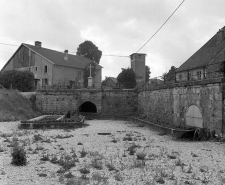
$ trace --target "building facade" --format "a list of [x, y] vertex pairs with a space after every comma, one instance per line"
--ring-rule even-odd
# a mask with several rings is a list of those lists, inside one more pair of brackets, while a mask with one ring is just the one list
[[[2, 69], [2, 71], [11, 70], [27, 70], [31, 71], [34, 75], [35, 79], [35, 84], [37, 88], [45, 87], [54, 88], [82, 88], [84, 85], [84, 72], [86, 69], [93, 61], [90, 60], [84, 57], [68, 54], [68, 50], [61, 52], [45, 48], [42, 47], [42, 43], [36, 40], [35, 45], [24, 44], [24, 42], [17, 50], [5, 65]], [[95, 76], [93, 79], [93, 85], [96, 89], [101, 87], [102, 71], [102, 67], [97, 64], [95, 71]]]
[[176, 70], [176, 80], [177, 82], [186, 81], [193, 81], [205, 79], [209, 79], [214, 78], [223, 77], [224, 73], [225, 50], [225, 27], [223, 27], [205, 44], [195, 53], [185, 62]]

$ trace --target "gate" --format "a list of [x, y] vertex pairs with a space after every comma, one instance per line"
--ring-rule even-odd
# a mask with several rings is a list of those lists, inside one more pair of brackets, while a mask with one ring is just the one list
[[203, 120], [201, 110], [195, 105], [191, 105], [188, 109], [188, 110], [186, 114], [186, 125], [196, 127], [203, 128]]

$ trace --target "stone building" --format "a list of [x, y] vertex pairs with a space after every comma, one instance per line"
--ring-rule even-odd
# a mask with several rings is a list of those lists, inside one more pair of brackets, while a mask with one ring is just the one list
[[138, 84], [143, 83], [145, 83], [145, 58], [146, 54], [138, 53], [134, 53], [130, 55], [131, 63], [131, 67], [135, 73], [136, 77], [136, 81]]
[[195, 80], [200, 80], [204, 79], [222, 77], [224, 72], [225, 50], [225, 37], [224, 30], [225, 32], [225, 27], [223, 27], [205, 44], [195, 53], [185, 62], [176, 70], [176, 81], [178, 82], [182, 81]]
[[106, 78], [102, 83], [102, 87], [106, 89], [110, 89], [117, 88], [118, 84], [117, 83], [117, 78], [113, 77], [106, 77]]
[[[65, 53], [45, 48], [42, 47], [42, 43], [36, 40], [35, 45], [31, 45], [22, 43], [16, 51], [8, 61], [2, 69], [2, 71], [11, 70], [29, 70], [34, 74], [35, 78], [35, 84], [37, 88], [42, 87], [56, 88], [60, 87], [65, 88], [82, 88], [84, 81], [84, 71], [93, 61], [90, 60], [84, 57], [68, 54], [68, 50], [65, 50]], [[102, 71], [102, 67], [97, 64], [95, 72], [95, 76], [93, 79], [93, 83], [95, 88], [101, 88]]]

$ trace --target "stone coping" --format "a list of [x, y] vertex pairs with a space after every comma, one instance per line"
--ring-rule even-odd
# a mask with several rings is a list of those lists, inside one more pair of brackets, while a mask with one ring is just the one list
[[171, 84], [160, 85], [158, 86], [148, 87], [144, 87], [139, 89], [139, 92], [148, 91], [159, 90], [168, 89], [172, 89], [178, 87], [183, 87], [192, 86], [203, 85], [219, 83], [223, 83], [225, 82], [225, 78], [223, 77], [219, 78], [205, 79], [198, 81], [187, 81], [179, 82], [175, 82]]
[[161, 125], [152, 123], [135, 117], [130, 116], [132, 117], [129, 118], [133, 121], [140, 122], [152, 127], [164, 134], [167, 134], [177, 138], [185, 137], [185, 135], [192, 134], [194, 135], [195, 129], [196, 128], [188, 129], [190, 130], [186, 129], [176, 128], [168, 127]]

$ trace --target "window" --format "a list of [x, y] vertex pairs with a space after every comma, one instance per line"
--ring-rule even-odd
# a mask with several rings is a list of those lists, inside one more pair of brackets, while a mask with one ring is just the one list
[[191, 80], [192, 79], [192, 75], [190, 71], [188, 74], [188, 80]]
[[80, 80], [81, 76], [81, 71], [78, 71], [78, 77]]
[[45, 65], [44, 68], [44, 73], [47, 73], [47, 65]]
[[37, 71], [37, 67], [35, 67], [35, 71]]
[[198, 71], [197, 74], [197, 80], [201, 80], [201, 71]]
[[182, 79], [182, 75], [179, 75], [179, 81], [183, 80]]
[[48, 85], [48, 79], [43, 79], [43, 85]]

